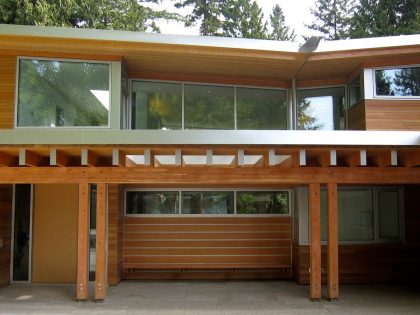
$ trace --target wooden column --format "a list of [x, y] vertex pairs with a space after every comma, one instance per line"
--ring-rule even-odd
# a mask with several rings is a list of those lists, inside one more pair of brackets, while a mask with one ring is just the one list
[[89, 286], [89, 198], [89, 184], [85, 183], [79, 185], [79, 204], [78, 227], [78, 247], [77, 270], [77, 285], [76, 300], [87, 300], [89, 294], [88, 290]]
[[107, 184], [97, 184], [97, 199], [96, 222], [96, 266], [95, 289], [95, 300], [104, 300], [106, 296], [106, 287], [107, 283], [106, 270], [107, 251], [106, 246], [107, 244], [106, 239], [107, 235], [106, 231], [107, 215]]
[[338, 218], [337, 187], [337, 183], [329, 183], [327, 186], [327, 244], [328, 276], [328, 299], [337, 299], [339, 294], [338, 266]]
[[321, 297], [321, 227], [320, 220], [321, 222], [320, 211], [320, 183], [314, 183], [309, 185], [309, 194], [310, 228], [310, 298], [313, 300], [319, 300]]

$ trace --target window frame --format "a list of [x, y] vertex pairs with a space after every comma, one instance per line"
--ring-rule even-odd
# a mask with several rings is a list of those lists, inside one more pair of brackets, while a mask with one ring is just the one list
[[[344, 116], [345, 125], [343, 130], [348, 130], [348, 111], [350, 107], [349, 104], [349, 87], [347, 83], [342, 83], [344, 84], [336, 84], [319, 86], [307, 87], [297, 87], [296, 90], [296, 111], [295, 115], [296, 123], [295, 130], [301, 130], [297, 128], [299, 128], [298, 117], [298, 106], [299, 108], [298, 101], [298, 95], [299, 91], [308, 90], [326, 89], [331, 88], [340, 88], [338, 87], [344, 88], [344, 102], [345, 118]], [[331, 131], [339, 131], [341, 130], [337, 130], [333, 129], [335, 130], [328, 130]], [[318, 130], [312, 130], [315, 131], [320, 131]]]
[[[124, 216], [129, 217], [160, 217], [158, 218], [167, 217], [274, 217], [291, 217], [293, 220], [293, 211], [294, 213], [293, 204], [294, 204], [293, 197], [293, 189], [284, 189], [244, 188], [191, 188], [187, 187], [175, 188], [131, 188], [129, 187], [124, 189]], [[179, 212], [176, 214], [133, 214], [127, 213], [127, 192], [133, 192], [131, 191], [158, 192], [178, 192], [179, 196]], [[233, 207], [234, 212], [231, 214], [182, 214], [182, 192], [196, 192], [194, 191], [201, 192], [199, 191], [212, 192], [233, 192]], [[288, 207], [289, 211], [288, 214], [237, 214], [237, 192], [288, 192]]]
[[372, 70], [373, 93], [373, 98], [375, 99], [392, 100], [418, 100], [420, 99], [420, 95], [418, 96], [403, 96], [381, 95], [377, 95], [376, 92], [376, 71], [379, 70], [401, 69], [408, 68], [420, 68], [420, 64], [413, 64], [409, 65], [397, 65], [393, 66], [379, 67], [371, 68]]
[[[340, 190], [370, 190], [372, 195], [372, 200], [373, 228], [373, 240], [366, 240], [338, 241], [339, 245], [379, 244], [392, 243], [402, 243], [405, 241], [404, 218], [404, 186], [344, 186], [342, 187], [338, 187], [338, 194]], [[379, 213], [378, 192], [382, 191], [396, 191], [398, 194], [398, 203], [399, 231], [399, 235], [398, 239], [379, 238]], [[328, 233], [326, 240], [321, 240], [322, 245], [328, 245]], [[326, 187], [321, 187], [321, 190], [327, 191]], [[338, 214], [339, 216], [339, 210], [337, 207]]]
[[[48, 57], [24, 56], [17, 56], [15, 84], [14, 116], [14, 128], [17, 129], [78, 129], [111, 129], [112, 96], [112, 61], [98, 60], [79, 59]], [[20, 63], [21, 60], [29, 60], [50, 61], [61, 62], [82, 63], [103, 64], [107, 64], [109, 68], [108, 78], [109, 86], [109, 101], [108, 120], [108, 124], [105, 126], [61, 126], [57, 127], [45, 126], [18, 126], [18, 109], [19, 87]]]
[[[182, 131], [191, 129], [185, 129], [185, 85], [215, 86], [216, 87], [229, 87], [233, 88], [233, 92], [234, 128], [226, 130], [244, 130], [237, 128], [237, 88], [245, 88], [267, 90], [273, 90], [285, 92], [286, 116], [286, 125], [285, 129], [280, 130], [289, 130], [291, 123], [289, 116], [289, 92], [287, 88], [275, 87], [270, 87], [254, 85], [226, 84], [220, 83], [187, 81], [171, 80], [146, 79], [142, 78], [129, 78], [129, 100], [127, 104], [128, 108], [126, 108], [128, 122], [126, 124], [129, 130], [160, 130], [158, 129], [132, 129], [131, 126], [132, 121], [131, 112], [132, 102], [133, 82], [143, 82], [166, 83], [177, 83], [181, 85], [182, 95], [181, 99], [182, 103], [181, 105], [182, 110], [181, 129]], [[200, 130], [212, 131], [212, 129], [195, 129]]]

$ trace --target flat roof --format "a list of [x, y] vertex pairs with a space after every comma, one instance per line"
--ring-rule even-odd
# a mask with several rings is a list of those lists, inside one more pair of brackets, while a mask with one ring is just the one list
[[[50, 38], [82, 39], [91, 40], [130, 42], [138, 42], [159, 44], [200, 46], [226, 48], [259, 50], [285, 52], [299, 52], [299, 44], [294, 42], [240, 38], [233, 38], [210, 36], [177, 35], [169, 34], [137, 32], [133, 31], [104, 30], [81, 28], [49, 27], [6, 24], [0, 24], [0, 35], [28, 36]], [[329, 41], [321, 40], [317, 49], [313, 52], [331, 52], [338, 51], [396, 47], [420, 45], [420, 34], [406, 35], [382, 37], [356, 39], [336, 40]]]

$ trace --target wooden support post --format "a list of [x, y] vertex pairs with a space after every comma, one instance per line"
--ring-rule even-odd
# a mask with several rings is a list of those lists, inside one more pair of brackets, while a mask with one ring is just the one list
[[104, 300], [106, 296], [106, 287], [107, 283], [106, 270], [106, 260], [107, 254], [106, 243], [107, 245], [106, 239], [107, 235], [106, 231], [107, 215], [107, 185], [102, 183], [97, 185], [97, 199], [96, 222], [96, 266], [95, 289], [95, 300]]
[[338, 299], [339, 294], [338, 257], [338, 205], [337, 200], [338, 196], [336, 183], [328, 183], [327, 186], [327, 249], [328, 271], [328, 296], [329, 300]]
[[78, 247], [77, 270], [77, 285], [76, 300], [88, 300], [89, 278], [89, 198], [89, 184], [85, 183], [79, 185], [79, 204], [78, 227]]
[[314, 183], [309, 185], [309, 197], [310, 219], [310, 297], [312, 301], [321, 299], [321, 229], [320, 204], [320, 183]]

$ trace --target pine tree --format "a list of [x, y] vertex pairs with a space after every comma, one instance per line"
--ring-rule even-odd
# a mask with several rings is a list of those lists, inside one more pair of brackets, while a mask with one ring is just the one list
[[223, 13], [225, 20], [222, 24], [223, 35], [229, 37], [253, 38], [256, 39], [265, 39], [268, 37], [267, 32], [267, 23], [264, 19], [264, 16], [262, 10], [254, 0], [238, 0], [233, 2], [229, 7], [225, 7]]
[[200, 20], [201, 20], [200, 30], [200, 34], [206, 36], [211, 36], [220, 35], [222, 22], [223, 12], [225, 7], [230, 0], [226, 1], [226, 0], [176, 0], [175, 7], [180, 8], [191, 6], [193, 7], [193, 11], [190, 15], [186, 17], [186, 26], [193, 24]]
[[270, 24], [272, 28], [271, 34], [270, 34], [269, 38], [274, 40], [285, 41], [292, 41], [296, 40], [296, 35], [294, 31], [290, 27], [285, 24], [285, 17], [282, 9], [278, 4], [273, 7], [272, 13], [270, 16]]
[[356, 7], [356, 12], [351, 21], [351, 26], [350, 37], [355, 38], [365, 37], [388, 36], [406, 34], [413, 34], [420, 33], [420, 0], [360, 0], [359, 4]]
[[323, 34], [323, 37], [328, 40], [335, 40], [348, 38], [351, 18], [354, 11], [354, 0], [317, 0], [315, 4], [315, 8], [311, 8], [311, 12], [315, 19], [313, 23], [305, 26], [312, 30], [318, 31]]

